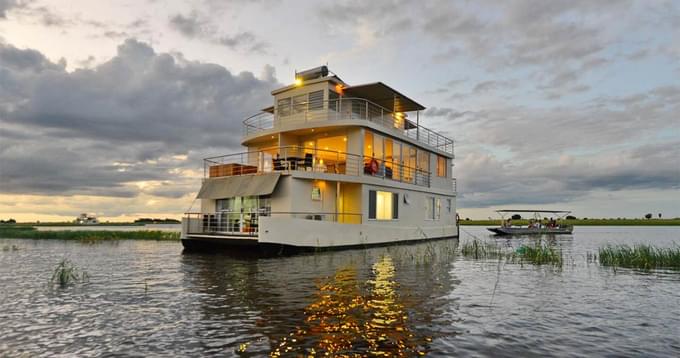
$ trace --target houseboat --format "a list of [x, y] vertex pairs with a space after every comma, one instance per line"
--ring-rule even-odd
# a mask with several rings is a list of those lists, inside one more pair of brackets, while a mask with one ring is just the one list
[[295, 74], [295, 83], [272, 91], [273, 104], [243, 121], [242, 152], [204, 159], [204, 177], [198, 196], [201, 209], [185, 214], [182, 221], [182, 243], [187, 250], [221, 247], [256, 249], [316, 249], [358, 247], [424, 240], [459, 237], [456, 216], [456, 181], [453, 175], [454, 141], [441, 134], [420, 125], [420, 116], [425, 107], [382, 82], [351, 86], [322, 66]]

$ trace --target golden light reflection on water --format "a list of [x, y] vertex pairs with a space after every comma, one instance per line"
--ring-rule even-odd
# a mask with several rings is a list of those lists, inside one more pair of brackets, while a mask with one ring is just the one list
[[371, 356], [400, 357], [426, 354], [423, 345], [429, 340], [425, 338], [417, 338], [408, 325], [408, 315], [398, 293], [398, 283], [394, 280], [395, 272], [394, 265], [390, 256], [386, 255], [372, 266], [373, 279], [363, 283], [358, 280], [356, 269], [352, 267], [340, 269], [328, 280], [318, 283], [314, 301], [305, 308], [305, 320], [304, 325], [280, 340], [279, 344], [271, 351], [271, 356], [339, 356], [352, 357]]

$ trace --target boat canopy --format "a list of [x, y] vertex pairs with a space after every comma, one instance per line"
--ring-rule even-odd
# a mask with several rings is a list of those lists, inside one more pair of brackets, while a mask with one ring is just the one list
[[356, 97], [366, 99], [387, 109], [396, 112], [406, 112], [422, 110], [426, 108], [413, 100], [381, 82], [375, 82], [377, 83], [372, 83], [353, 86], [343, 88], [346, 97]]
[[199, 192], [196, 198], [205, 199], [218, 199], [229, 198], [239, 196], [254, 196], [269, 195], [273, 192], [280, 177], [280, 173], [271, 173], [262, 175], [245, 175], [205, 179]]

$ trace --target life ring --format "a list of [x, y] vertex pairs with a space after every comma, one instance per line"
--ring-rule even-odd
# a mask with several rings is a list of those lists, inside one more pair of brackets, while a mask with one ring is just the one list
[[376, 175], [379, 169], [378, 163], [376, 159], [371, 159], [370, 166], [370, 170], [371, 174]]

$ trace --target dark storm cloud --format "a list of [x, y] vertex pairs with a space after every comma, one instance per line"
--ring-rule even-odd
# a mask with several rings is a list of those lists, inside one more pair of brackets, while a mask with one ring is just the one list
[[[643, 93], [621, 97], [599, 98], [582, 107], [545, 109], [540, 110], [521, 107], [505, 106], [468, 111], [464, 121], [456, 121], [457, 155], [456, 174], [459, 178], [459, 188], [463, 206], [480, 207], [510, 203], [533, 204], [572, 200], [585, 196], [593, 190], [613, 191], [631, 189], [680, 190], [680, 142], [672, 137], [678, 126], [677, 114], [680, 110], [680, 88], [673, 86], [662, 86]], [[448, 108], [438, 108], [430, 114], [454, 120], [459, 117], [448, 118], [449, 114], [461, 112]]]
[[[2, 120], [0, 160], [1, 191], [15, 193], [87, 193], [97, 195], [125, 196], [136, 195], [125, 183], [137, 181], [173, 179], [168, 170], [179, 167], [197, 168], [201, 162], [162, 162], [157, 158], [177, 154], [198, 153], [197, 158], [238, 148], [243, 118], [270, 104], [269, 91], [277, 85], [272, 68], [265, 68], [266, 80], [261, 80], [248, 72], [233, 74], [219, 65], [189, 61], [166, 54], [157, 54], [149, 45], [131, 39], [119, 46], [115, 57], [95, 67], [67, 72], [63, 65], [52, 63], [37, 51], [18, 49], [8, 44], [0, 45], [0, 113]], [[169, 186], [157, 192], [176, 197]], [[119, 167], [118, 162], [131, 164]]]

